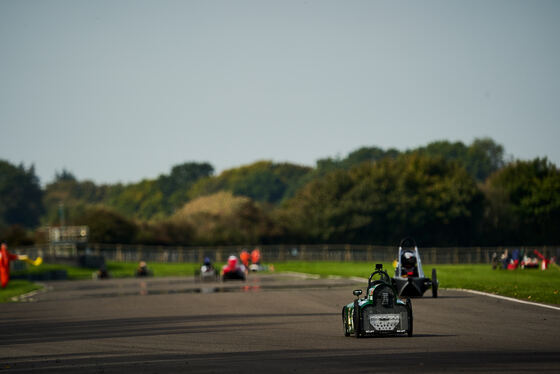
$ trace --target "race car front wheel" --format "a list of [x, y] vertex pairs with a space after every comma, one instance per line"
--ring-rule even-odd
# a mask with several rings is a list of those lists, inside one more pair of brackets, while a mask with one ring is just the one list
[[356, 338], [360, 338], [361, 333], [360, 312], [358, 301], [356, 301], [358, 300], [354, 301], [353, 318], [354, 330]]
[[346, 337], [350, 336], [348, 325], [347, 307], [345, 305], [342, 309], [342, 318], [344, 334]]

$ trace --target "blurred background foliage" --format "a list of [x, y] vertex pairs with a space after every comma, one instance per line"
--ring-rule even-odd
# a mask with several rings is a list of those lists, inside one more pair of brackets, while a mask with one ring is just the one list
[[393, 244], [403, 236], [412, 235], [423, 245], [520, 245], [559, 244], [560, 234], [560, 174], [556, 166], [546, 159], [522, 160], [507, 159], [503, 147], [489, 138], [475, 139], [469, 146], [461, 142], [438, 141], [419, 148], [403, 151], [364, 146], [343, 157], [319, 159], [314, 167], [264, 161], [226, 170], [216, 176], [210, 163], [187, 162], [173, 167], [168, 174], [130, 184], [97, 185], [90, 181], [78, 181], [70, 171], [64, 169], [42, 188], [33, 168], [0, 160], [0, 239], [15, 245], [24, 245], [45, 240], [38, 228], [45, 225], [89, 225], [91, 242], [178, 245], [206, 245], [288, 243], [338, 243]]

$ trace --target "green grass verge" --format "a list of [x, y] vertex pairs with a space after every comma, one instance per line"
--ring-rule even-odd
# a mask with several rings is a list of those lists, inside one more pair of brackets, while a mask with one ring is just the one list
[[44, 263], [39, 266], [35, 267], [35, 266], [26, 265], [26, 270], [12, 271], [12, 277], [17, 277], [21, 275], [32, 274], [37, 274], [60, 270], [65, 270], [67, 273], [68, 279], [91, 279], [94, 272], [95, 271], [91, 269], [81, 268], [77, 266], [73, 266], [54, 264], [50, 264]]
[[[162, 277], [169, 276], [190, 276], [194, 275], [195, 271], [200, 268], [200, 264], [196, 263], [148, 263], [148, 267], [154, 276]], [[107, 265], [108, 270], [111, 277], [119, 278], [126, 277], [133, 277], [139, 264], [137, 263], [128, 263], [108, 262]]]
[[[490, 265], [483, 264], [461, 265], [434, 265], [424, 264], [423, 267], [427, 277], [431, 277], [431, 269], [436, 267], [440, 288], [460, 288], [476, 290], [532, 301], [554, 304], [560, 304], [560, 268], [556, 265], [545, 271], [534, 269], [518, 269], [513, 271], [503, 270], [492, 270]], [[358, 262], [287, 262], [275, 264], [276, 271], [291, 271], [315, 274], [323, 276], [336, 275], [347, 277], [352, 276], [367, 278], [375, 268], [373, 264]], [[394, 270], [392, 264], [384, 263], [384, 268], [388, 270], [389, 275], [393, 276]]]
[[18, 296], [32, 291], [37, 290], [43, 287], [35, 283], [24, 280], [11, 280], [5, 288], [0, 288], [0, 302], [7, 302], [11, 301], [12, 297]]
[[[59, 270], [66, 270], [68, 279], [72, 280], [87, 279], [92, 279], [97, 270], [93, 269], [83, 268], [76, 266], [53, 264], [43, 264], [37, 267], [28, 266], [26, 270], [12, 272], [13, 276], [25, 274], [41, 273]], [[195, 270], [200, 268], [200, 264], [194, 263], [149, 263], [148, 267], [154, 276], [189, 276], [194, 275]], [[107, 269], [111, 278], [119, 278], [134, 277], [139, 263], [113, 262], [107, 262]]]

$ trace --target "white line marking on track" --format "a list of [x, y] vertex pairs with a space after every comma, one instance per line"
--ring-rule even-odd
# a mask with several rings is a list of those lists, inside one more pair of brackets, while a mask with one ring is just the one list
[[350, 277], [349, 279], [353, 281], [360, 282], [367, 282], [368, 280], [368, 278], [354, 277]]
[[43, 293], [51, 289], [51, 287], [49, 287], [44, 284], [39, 282], [34, 282], [37, 284], [41, 286], [43, 288], [36, 289], [31, 291], [24, 294], [18, 295], [11, 297], [11, 301], [18, 302], [26, 302], [31, 300], [35, 295]]
[[299, 272], [293, 272], [285, 271], [278, 274], [281, 274], [286, 275], [298, 278], [307, 279], [320, 279], [320, 275], [316, 274], [303, 273]]
[[454, 288], [445, 288], [446, 290], [455, 291], [461, 291], [481, 295], [509, 301], [525, 304], [542, 307], [556, 310], [560, 311], [560, 307], [553, 306], [549, 305], [526, 301], [494, 294], [484, 292], [480, 291], [466, 289]]

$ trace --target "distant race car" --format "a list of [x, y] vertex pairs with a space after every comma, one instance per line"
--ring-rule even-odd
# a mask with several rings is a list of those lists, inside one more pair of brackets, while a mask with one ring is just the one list
[[413, 333], [413, 320], [412, 305], [409, 298], [404, 302], [400, 300], [388, 274], [382, 268], [382, 264], [376, 264], [376, 270], [369, 276], [365, 299], [360, 299], [363, 290], [354, 290], [353, 293], [357, 298], [351, 303], [343, 307], [342, 312], [342, 318], [343, 328], [345, 336], [349, 336], [353, 334], [358, 338], [364, 336], [397, 335], [406, 334], [411, 337]]
[[204, 282], [211, 281], [215, 281], [219, 280], [218, 272], [213, 265], [209, 257], [205, 257], [204, 261], [199, 270], [195, 270], [195, 280]]
[[395, 268], [395, 275], [391, 280], [396, 289], [399, 296], [408, 297], [421, 297], [428, 289], [432, 288], [432, 297], [436, 298], [438, 295], [438, 288], [439, 284], [437, 277], [436, 269], [432, 269], [432, 279], [425, 277], [423, 270], [419, 252], [415, 241], [411, 238], [405, 238], [399, 243], [397, 262]]
[[222, 271], [221, 273], [223, 281], [234, 280], [246, 280], [247, 269], [244, 265], [240, 263], [237, 257], [232, 255], [228, 259], [227, 264], [222, 267]]

